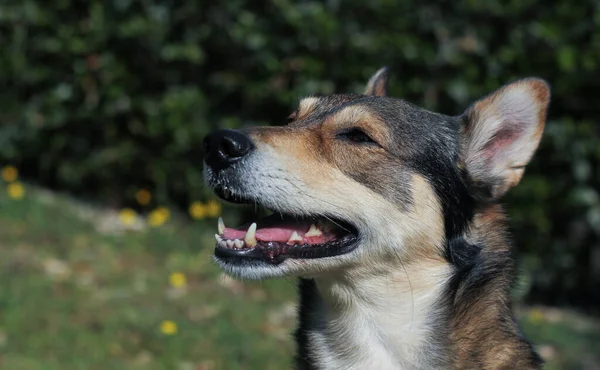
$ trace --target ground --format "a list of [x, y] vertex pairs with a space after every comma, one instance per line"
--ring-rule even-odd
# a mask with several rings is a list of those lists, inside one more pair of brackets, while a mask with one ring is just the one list
[[[294, 324], [295, 283], [292, 279], [258, 282], [238, 282], [225, 277], [211, 261], [216, 223], [215, 219], [192, 222], [172, 214], [165, 224], [153, 228], [128, 220], [130, 230], [122, 226], [116, 213], [85, 206], [69, 198], [27, 186], [22, 196], [10, 197], [5, 188], [0, 187], [0, 333], [0, 368], [28, 370], [121, 369], [167, 369], [186, 370], [289, 369], [293, 348], [290, 333]], [[597, 321], [569, 310], [541, 307], [522, 307], [518, 313], [525, 332], [548, 361], [547, 369], [600, 369], [600, 327]]]

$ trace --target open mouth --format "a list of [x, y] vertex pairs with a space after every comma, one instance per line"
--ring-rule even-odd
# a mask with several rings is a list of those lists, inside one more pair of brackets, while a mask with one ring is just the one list
[[[230, 262], [242, 262], [248, 260], [258, 260], [273, 264], [278, 264], [289, 258], [302, 259], [310, 259], [330, 257], [347, 253], [355, 248], [358, 237], [357, 229], [352, 225], [346, 222], [322, 216], [304, 217], [283, 213], [276, 212], [270, 216], [234, 228], [226, 227], [221, 217], [218, 222], [218, 232], [215, 236], [216, 240], [215, 256], [222, 260]], [[217, 189], [216, 193], [225, 200], [247, 204], [248, 200], [241, 197], [234, 198], [227, 190]]]

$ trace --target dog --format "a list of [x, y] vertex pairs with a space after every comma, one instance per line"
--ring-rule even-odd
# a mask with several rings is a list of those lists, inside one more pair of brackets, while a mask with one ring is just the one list
[[344, 94], [301, 98], [287, 125], [213, 131], [204, 140], [204, 181], [226, 202], [262, 205], [274, 213], [270, 216], [232, 229], [219, 220], [214, 259], [226, 273], [237, 278], [256, 279], [293, 276], [299, 278], [299, 322], [295, 335], [297, 344], [296, 369], [540, 369], [543, 362], [521, 332], [512, 312], [510, 291], [517, 272], [506, 217], [499, 203], [502, 196], [519, 182], [542, 137], [550, 98], [550, 86], [540, 78], [525, 78], [506, 85], [471, 105], [458, 117], [429, 112], [403, 100], [388, 96], [388, 68], [383, 68], [371, 77], [363, 94]]

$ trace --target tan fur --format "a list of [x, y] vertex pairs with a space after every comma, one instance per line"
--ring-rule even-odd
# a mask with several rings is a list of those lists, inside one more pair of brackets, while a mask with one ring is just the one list
[[443, 252], [444, 229], [443, 222], [443, 218], [439, 201], [436, 197], [431, 185], [421, 176], [415, 174], [412, 176], [413, 194], [414, 205], [410, 217], [414, 217], [428, 227], [418, 240], [413, 240], [411, 249], [414, 249], [414, 256], [415, 260], [424, 259], [441, 259]]
[[[496, 283], [488, 286], [478, 295], [482, 298], [474, 301], [470, 309], [454, 317], [451, 338], [456, 347], [457, 356], [454, 368], [474, 370], [485, 369], [504, 369], [507, 363], [514, 369], [532, 369], [529, 358], [522, 357], [522, 340], [510, 332], [499, 330], [490, 330], [490, 328], [501, 327], [507, 324], [506, 315], [511, 313], [505, 293], [506, 286], [510, 285], [510, 281], [501, 280]], [[500, 205], [494, 205], [476, 214], [469, 238], [474, 243], [486, 243], [485, 253], [492, 255], [502, 253], [509, 253], [510, 247], [506, 239], [506, 217]], [[458, 295], [469, 293], [459, 290]]]

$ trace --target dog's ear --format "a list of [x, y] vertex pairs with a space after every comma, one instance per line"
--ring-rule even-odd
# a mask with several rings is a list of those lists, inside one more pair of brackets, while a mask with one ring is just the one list
[[383, 67], [376, 72], [369, 80], [363, 95], [380, 96], [388, 96], [388, 90], [389, 67]]
[[470, 181], [477, 189], [478, 196], [488, 200], [496, 200], [519, 182], [527, 165], [538, 146], [544, 127], [550, 96], [550, 86], [543, 80], [536, 78], [526, 78], [507, 85], [472, 105], [463, 115], [463, 124], [461, 131], [462, 159]]

